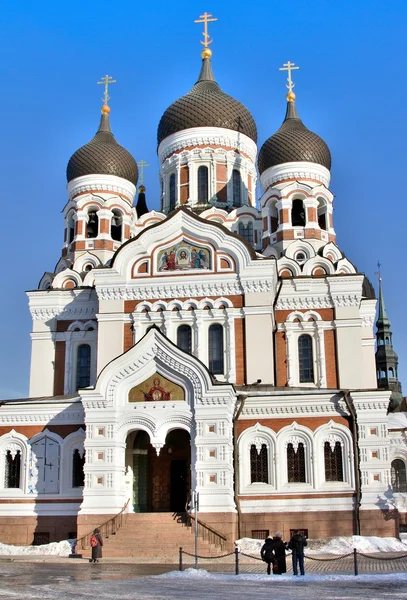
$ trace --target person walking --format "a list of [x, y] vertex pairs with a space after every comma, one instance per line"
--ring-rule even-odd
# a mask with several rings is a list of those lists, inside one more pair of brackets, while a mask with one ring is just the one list
[[99, 562], [99, 559], [102, 558], [102, 552], [103, 540], [99, 529], [95, 528], [91, 537], [90, 540], [91, 549], [92, 553], [91, 558], [88, 562], [94, 563]]
[[273, 564], [273, 574], [281, 574], [286, 573], [286, 553], [287, 543], [282, 540], [282, 532], [276, 532], [273, 538], [274, 561]]
[[273, 538], [270, 536], [268, 536], [265, 541], [262, 547], [260, 552], [262, 560], [267, 563], [267, 574], [270, 575], [271, 573], [271, 566], [274, 560], [274, 547]]
[[293, 536], [292, 536], [288, 545], [288, 549], [292, 549], [292, 560], [293, 572], [294, 576], [298, 576], [298, 567], [299, 565], [301, 577], [305, 575], [304, 566], [304, 549], [307, 545], [307, 541], [305, 537], [300, 534], [299, 530], [294, 530]]

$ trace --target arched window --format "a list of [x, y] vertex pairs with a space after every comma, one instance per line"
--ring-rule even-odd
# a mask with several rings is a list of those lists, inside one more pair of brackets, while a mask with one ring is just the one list
[[241, 205], [241, 177], [240, 173], [241, 172], [236, 169], [235, 168], [232, 172], [232, 200], [233, 206], [237, 207]]
[[385, 344], [388, 345], [390, 344], [390, 341], [389, 337], [386, 336], [385, 339]]
[[76, 371], [76, 389], [79, 389], [90, 386], [91, 351], [91, 348], [89, 344], [82, 344], [78, 346], [77, 352]]
[[209, 371], [215, 374], [224, 374], [224, 353], [223, 330], [222, 324], [214, 324], [209, 327], [208, 335], [209, 365]]
[[298, 337], [298, 346], [299, 368], [299, 379], [300, 383], [314, 383], [313, 351], [311, 335], [305, 334]]
[[338, 441], [336, 441], [333, 449], [331, 445], [327, 440], [324, 445], [325, 471], [325, 481], [343, 481], [343, 471], [342, 452], [341, 443]]
[[80, 487], [84, 486], [84, 472], [85, 456], [85, 452], [81, 455], [78, 449], [75, 449], [73, 453], [72, 470], [72, 488]]
[[394, 459], [391, 464], [391, 481], [392, 487], [394, 492], [407, 492], [406, 466], [403, 460], [399, 459]]
[[88, 219], [86, 233], [86, 237], [89, 238], [94, 238], [98, 236], [99, 220], [95, 210], [91, 210], [88, 214]]
[[320, 228], [324, 230], [328, 229], [327, 228], [326, 221], [326, 213], [323, 213], [318, 215], [318, 223]]
[[169, 183], [169, 210], [171, 211], [175, 209], [176, 203], [176, 177], [175, 173], [170, 174]]
[[75, 234], [75, 223], [73, 217], [73, 213], [70, 213], [67, 223], [67, 243], [70, 244], [73, 242]]
[[21, 451], [13, 452], [13, 453], [9, 450], [7, 450], [5, 464], [5, 473], [4, 488], [20, 488], [21, 468]]
[[139, 431], [136, 435], [133, 446], [133, 508], [134, 512], [147, 512], [148, 508], [148, 450], [150, 443], [150, 439], [147, 433], [143, 431]]
[[269, 483], [268, 472], [268, 452], [266, 444], [262, 444], [260, 451], [257, 450], [256, 445], [252, 444], [250, 448], [250, 461], [251, 479], [251, 483]]
[[287, 469], [288, 483], [306, 483], [305, 464], [305, 457], [304, 444], [300, 442], [295, 450], [293, 443], [289, 443], [287, 446]]
[[192, 331], [190, 325], [180, 325], [177, 330], [177, 346], [187, 353], [191, 354], [192, 350]]
[[240, 235], [246, 239], [249, 243], [253, 244], [253, 224], [251, 221], [245, 225], [241, 222], [239, 223], [238, 230], [239, 235]]
[[306, 222], [305, 214], [305, 210], [303, 200], [299, 199], [294, 199], [292, 205], [291, 216], [292, 226], [305, 226]]
[[123, 218], [122, 213], [117, 210], [113, 210], [113, 214], [111, 220], [111, 236], [113, 240], [121, 242], [122, 240]]
[[391, 366], [389, 369], [389, 378], [394, 378], [394, 370]]
[[198, 186], [198, 202], [207, 202], [209, 197], [209, 191], [208, 186], [209, 176], [208, 167], [204, 166], [200, 166], [198, 169], [198, 176], [197, 180]]

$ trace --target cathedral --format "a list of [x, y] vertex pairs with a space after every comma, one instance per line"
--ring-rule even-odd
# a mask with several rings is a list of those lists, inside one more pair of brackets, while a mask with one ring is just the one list
[[281, 103], [282, 126], [258, 148], [256, 121], [247, 108], [223, 90], [213, 73], [207, 28], [212, 16], [205, 13], [202, 60], [196, 84], [166, 109], [158, 123], [157, 147], [161, 188], [160, 211], [149, 210], [146, 188], [138, 183], [138, 162], [115, 138], [110, 120], [109, 77], [104, 77], [105, 98], [96, 135], [72, 155], [67, 165], [67, 202], [63, 210], [63, 247], [54, 269], [43, 274], [37, 289], [27, 292], [33, 325], [29, 398], [0, 402], [0, 542], [25, 545], [82, 536], [119, 513], [183, 513], [191, 507], [191, 497], [199, 494], [199, 518], [202, 526], [220, 532], [230, 549], [239, 537], [260, 537], [279, 528], [286, 539], [295, 528], [314, 538], [351, 534], [397, 536], [407, 521], [406, 447], [407, 414], [398, 379], [396, 356], [380, 280], [378, 316], [374, 287], [337, 246], [330, 181], [331, 155], [327, 143], [304, 124], [297, 108], [292, 75], [297, 67], [289, 61], [282, 69], [288, 74], [286, 107]]

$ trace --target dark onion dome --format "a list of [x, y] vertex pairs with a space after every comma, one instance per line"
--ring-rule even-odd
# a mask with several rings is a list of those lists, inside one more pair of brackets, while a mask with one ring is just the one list
[[202, 66], [198, 80], [190, 91], [170, 105], [164, 113], [159, 123], [157, 135], [158, 145], [167, 137], [175, 133], [186, 129], [198, 127], [218, 127], [238, 131], [252, 139], [256, 144], [257, 140], [257, 129], [254, 119], [246, 107], [234, 98], [224, 93], [215, 80], [212, 70], [210, 58], [211, 54], [208, 48], [203, 53]]
[[289, 162], [310, 162], [319, 164], [330, 170], [331, 166], [331, 155], [328, 147], [322, 138], [308, 129], [303, 123], [298, 115], [295, 104], [295, 95], [291, 92], [292, 96], [288, 95], [287, 109], [284, 121], [278, 131], [267, 140], [263, 145], [259, 153], [258, 162], [258, 167], [261, 175], [267, 169], [274, 166]]
[[105, 104], [102, 108], [102, 114], [99, 128], [93, 139], [88, 143], [80, 148], [73, 154], [68, 163], [67, 170], [67, 178], [68, 182], [78, 177], [94, 174], [113, 175], [128, 180], [136, 186], [138, 178], [138, 169], [136, 161], [128, 151], [117, 143], [111, 131], [109, 117], [110, 108]]

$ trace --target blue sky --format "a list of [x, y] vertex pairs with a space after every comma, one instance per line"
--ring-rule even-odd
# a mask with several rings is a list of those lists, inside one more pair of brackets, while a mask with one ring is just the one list
[[116, 138], [139, 160], [144, 159], [151, 165], [146, 171], [148, 207], [159, 209], [156, 131], [160, 117], [169, 104], [189, 90], [200, 72], [201, 26], [192, 22], [206, 10], [220, 19], [211, 26], [214, 74], [223, 89], [249, 107], [258, 125], [259, 147], [280, 125], [285, 113], [285, 75], [277, 69], [289, 59], [301, 67], [295, 74], [298, 112], [306, 125], [327, 140], [333, 159], [331, 188], [335, 196], [334, 224], [340, 248], [359, 269], [373, 279], [377, 261], [381, 261], [386, 303], [400, 360], [400, 377], [407, 393], [407, 321], [404, 317], [406, 287], [406, 265], [400, 254], [406, 230], [404, 179], [407, 129], [405, 102], [407, 85], [405, 76], [407, 4], [403, 1], [343, 0], [240, 1], [138, 2], [131, 0], [14, 1], [2, 5], [0, 32], [2, 127], [0, 149], [3, 225], [0, 239], [3, 273], [0, 313], [2, 317], [2, 342], [0, 348], [0, 398], [28, 396], [31, 321], [25, 290], [35, 289], [44, 271], [52, 270], [59, 259], [63, 240], [62, 209], [67, 199], [65, 171], [70, 155], [93, 136], [99, 123], [102, 87], [95, 84], [106, 72], [118, 81], [111, 89], [111, 122]]

